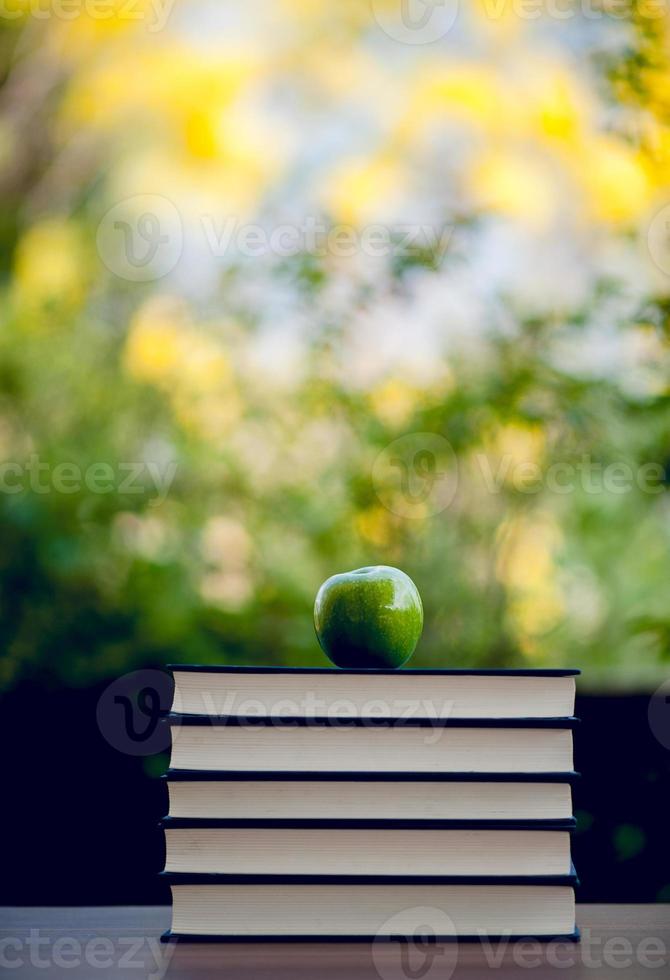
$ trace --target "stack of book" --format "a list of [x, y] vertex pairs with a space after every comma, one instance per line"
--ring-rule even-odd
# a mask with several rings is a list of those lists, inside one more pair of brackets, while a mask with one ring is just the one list
[[498, 937], [577, 938], [571, 853], [575, 670], [358, 670], [174, 666], [171, 767], [166, 776], [170, 811], [164, 822], [167, 876], [174, 896], [171, 937], [198, 939], [372, 939], [422, 936], [440, 939]]

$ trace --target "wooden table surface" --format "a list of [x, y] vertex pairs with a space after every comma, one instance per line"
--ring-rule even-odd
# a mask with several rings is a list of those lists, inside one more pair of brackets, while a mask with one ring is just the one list
[[670, 905], [580, 905], [577, 919], [583, 935], [583, 942], [543, 945], [531, 943], [483, 946], [479, 944], [447, 944], [429, 950], [400, 948], [396, 943], [363, 944], [313, 943], [160, 944], [159, 937], [170, 923], [170, 909], [161, 907], [67, 908], [0, 908], [0, 973], [9, 978], [86, 977], [90, 980], [125, 977], [141, 980], [222, 978], [226, 980], [429, 980], [444, 980], [492, 975], [502, 978], [546, 975], [552, 971], [565, 978], [657, 978], [670, 976]]

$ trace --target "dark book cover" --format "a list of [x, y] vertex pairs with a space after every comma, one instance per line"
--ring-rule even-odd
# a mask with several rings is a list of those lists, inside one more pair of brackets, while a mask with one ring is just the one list
[[161, 872], [159, 877], [171, 886], [188, 885], [214, 886], [219, 885], [249, 885], [286, 884], [346, 886], [371, 885], [496, 885], [563, 886], [575, 888], [580, 884], [573, 864], [570, 873], [565, 875], [537, 875], [533, 876], [515, 875], [498, 876], [492, 875], [407, 875], [312, 875], [261, 874], [189, 873]]
[[170, 769], [160, 778], [168, 782], [245, 782], [268, 781], [323, 782], [440, 782], [547, 783], [573, 783], [581, 777], [576, 771], [535, 773], [471, 772], [387, 772], [333, 771], [217, 770], [185, 770]]
[[581, 672], [578, 668], [555, 668], [539, 669], [517, 668], [486, 668], [480, 669], [458, 668], [365, 668], [256, 666], [172, 664], [168, 664], [167, 669], [174, 671], [207, 673], [270, 674], [275, 673], [324, 675], [329, 674], [390, 675], [400, 677], [410, 675], [496, 676], [547, 677], [578, 676]]
[[560, 831], [570, 833], [577, 827], [574, 817], [557, 820], [546, 819], [528, 820], [512, 819], [508, 820], [472, 819], [386, 819], [372, 818], [368, 819], [346, 818], [209, 818], [171, 817], [167, 816], [159, 822], [160, 829], [290, 829], [375, 830], [497, 830]]
[[257, 935], [235, 936], [179, 934], [170, 930], [161, 935], [161, 942], [230, 944], [281, 943], [329, 943], [411, 943], [423, 941], [433, 944], [456, 943], [495, 943], [523, 941], [535, 941], [544, 943], [565, 942], [580, 942], [580, 931], [576, 929], [570, 934], [539, 934], [527, 933], [508, 935], [489, 935], [427, 936], [424, 941], [421, 936], [381, 935], [288, 935]]
[[188, 727], [230, 726], [235, 727], [269, 727], [284, 728], [288, 727], [385, 728], [419, 727], [424, 728], [441, 728], [556, 729], [572, 729], [579, 723], [579, 719], [573, 716], [553, 718], [424, 718], [362, 717], [344, 716], [340, 717], [268, 716], [215, 715], [181, 714], [171, 712], [161, 720], [171, 726]]

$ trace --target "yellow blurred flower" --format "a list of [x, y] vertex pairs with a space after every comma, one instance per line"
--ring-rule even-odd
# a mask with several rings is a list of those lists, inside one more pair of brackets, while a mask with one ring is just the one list
[[232, 369], [228, 358], [218, 344], [206, 336], [201, 336], [195, 328], [188, 332], [183, 345], [183, 358], [179, 370], [180, 383], [186, 386], [194, 392], [205, 393], [218, 391], [232, 382]]
[[140, 380], [171, 386], [175, 383], [196, 392], [214, 391], [232, 380], [232, 371], [229, 361], [219, 344], [191, 324], [186, 308], [177, 297], [159, 296], [151, 299], [140, 308], [131, 323], [125, 350], [125, 364], [131, 375]]
[[665, 187], [668, 177], [668, 169], [670, 165], [670, 129], [663, 123], [655, 119], [647, 118], [642, 129], [641, 141], [644, 146], [646, 155], [655, 183]]
[[553, 518], [548, 513], [510, 520], [501, 526], [498, 537], [497, 575], [508, 593], [508, 618], [517, 638], [521, 641], [543, 635], [558, 625], [564, 616], [565, 604], [558, 581], [555, 563], [555, 554], [562, 541], [560, 529]]
[[219, 443], [242, 414], [242, 404], [236, 388], [232, 367], [220, 343], [191, 324], [183, 304], [171, 297], [161, 296], [148, 301], [138, 312], [131, 323], [124, 353], [124, 365], [129, 374], [136, 379], [159, 387], [168, 394], [178, 420], [197, 436]]
[[185, 143], [187, 149], [194, 157], [208, 159], [217, 156], [219, 145], [216, 118], [205, 109], [201, 107], [194, 106], [190, 111], [185, 114], [183, 126]]
[[[665, 50], [660, 48], [661, 59], [657, 63], [642, 66], [640, 71], [639, 80], [645, 93], [645, 99], [649, 108], [655, 111], [661, 119], [667, 118], [667, 113], [670, 108], [670, 76], [668, 72], [667, 35], [665, 41]], [[623, 97], [631, 95], [627, 87], [627, 82], [623, 81], [619, 86], [619, 94]]]
[[390, 426], [401, 426], [409, 420], [422, 399], [422, 392], [404, 382], [400, 379], [394, 378], [388, 380], [377, 386], [371, 392], [369, 398], [372, 410], [379, 420]]
[[529, 154], [511, 150], [494, 150], [484, 154], [473, 166], [469, 176], [469, 188], [479, 208], [499, 213], [522, 222], [533, 228], [541, 228], [547, 225], [554, 215], [558, 204], [558, 189], [550, 170], [539, 160]]
[[378, 506], [366, 509], [357, 514], [355, 520], [356, 530], [363, 540], [380, 548], [387, 546], [393, 538], [393, 529], [391, 516], [387, 510]]
[[508, 603], [507, 618], [523, 652], [538, 661], [544, 660], [542, 646], [536, 641], [561, 623], [565, 613], [565, 606], [561, 595], [554, 587], [539, 588], [532, 592], [511, 598]]
[[494, 70], [484, 64], [470, 63], [450, 65], [439, 62], [421, 66], [413, 86], [406, 111], [399, 118], [397, 133], [400, 138], [410, 139], [423, 130], [427, 123], [448, 119], [453, 119], [482, 127], [490, 132], [501, 127], [505, 122], [510, 106], [504, 89]]
[[334, 170], [326, 181], [323, 198], [325, 206], [336, 222], [360, 227], [380, 219], [393, 210], [393, 206], [403, 194], [406, 184], [406, 175], [396, 160], [384, 156], [374, 158], [349, 161]]
[[181, 366], [184, 342], [185, 311], [178, 301], [170, 297], [158, 297], [142, 306], [131, 322], [124, 353], [124, 364], [130, 375], [138, 380], [158, 385], [171, 385]]
[[585, 201], [588, 211], [598, 220], [613, 223], [631, 223], [649, 205], [652, 195], [652, 188], [642, 153], [617, 138], [606, 135], [600, 135], [585, 144], [574, 161], [575, 170], [584, 190]]
[[[503, 71], [490, 64], [475, 60], [459, 64], [425, 63], [419, 68], [405, 109], [399, 113], [394, 132], [399, 140], [410, 145], [421, 135], [435, 130], [437, 126], [455, 122], [466, 125], [488, 140], [493, 136], [510, 141], [531, 140], [539, 147], [558, 149], [568, 145], [572, 151], [574, 142], [588, 131], [592, 112], [589, 91], [565, 64], [553, 59], [528, 57], [526, 50], [514, 71]], [[528, 147], [524, 144], [518, 156], [530, 156], [533, 151], [532, 142]]]
[[498, 577], [505, 586], [514, 589], [531, 589], [550, 578], [553, 572], [553, 556], [562, 539], [560, 530], [554, 519], [545, 513], [541, 515], [521, 518], [503, 523], [498, 534], [498, 555], [496, 568]]
[[14, 258], [14, 286], [16, 298], [21, 304], [37, 307], [45, 305], [76, 306], [84, 299], [88, 276], [85, 245], [79, 228], [75, 222], [64, 218], [50, 218], [39, 222], [27, 230], [18, 242]]
[[563, 65], [540, 62], [527, 67], [524, 74], [527, 97], [525, 101], [531, 125], [537, 134], [551, 141], [570, 145], [588, 129], [591, 113], [590, 96], [585, 86], [579, 84], [579, 79]]
[[150, 46], [130, 43], [106, 50], [104, 54], [73, 76], [63, 104], [62, 113], [63, 122], [73, 127], [84, 124], [102, 128], [144, 119], [151, 121], [154, 136], [158, 136], [165, 126], [175, 125], [183, 131], [185, 121], [196, 111], [212, 116], [229, 106], [258, 74], [260, 66], [258, 57], [251, 51], [226, 52], [208, 55], [173, 40], [162, 40]]
[[502, 478], [508, 482], [514, 481], [517, 470], [525, 464], [539, 464], [543, 458], [546, 442], [544, 431], [539, 425], [531, 425], [518, 423], [501, 426], [487, 441], [491, 451], [501, 462], [499, 469]]
[[289, 142], [285, 131], [270, 114], [261, 109], [253, 88], [267, 67], [255, 47], [205, 53], [173, 40], [159, 40], [151, 45], [127, 43], [110, 49], [73, 76], [61, 110], [61, 128], [65, 139], [80, 131], [113, 139], [116, 157], [110, 170], [109, 184], [114, 195], [127, 197], [152, 192], [184, 204], [189, 212], [200, 210], [244, 215], [257, 206], [261, 195], [282, 169]]

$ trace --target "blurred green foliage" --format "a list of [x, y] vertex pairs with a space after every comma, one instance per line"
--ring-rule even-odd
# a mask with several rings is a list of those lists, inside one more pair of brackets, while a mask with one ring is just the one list
[[[187, 34], [143, 35], [141, 26], [7, 21], [0, 30], [2, 327], [0, 334], [0, 685], [9, 686], [30, 675], [54, 684], [82, 685], [147, 664], [190, 661], [264, 664], [325, 664], [313, 634], [312, 602], [319, 585], [331, 573], [374, 562], [401, 566], [417, 583], [426, 609], [415, 666], [582, 666], [588, 687], [654, 687], [667, 671], [670, 632], [669, 522], [666, 471], [670, 457], [668, 279], [642, 248], [654, 209], [664, 204], [662, 178], [666, 112], [657, 75], [664, 42], [632, 27], [627, 58], [605, 74], [582, 77], [569, 52], [537, 48], [529, 27], [508, 40], [510, 62], [488, 60], [473, 43], [469, 66], [448, 50], [413, 52], [409, 116], [382, 122], [374, 146], [357, 150], [361, 171], [333, 176], [327, 138], [314, 167], [318, 180], [300, 169], [320, 141], [310, 136], [315, 110], [348, 126], [364, 110], [381, 119], [383, 103], [362, 81], [387, 78], [392, 56], [371, 54], [370, 25], [345, 4], [340, 12], [287, 3], [284, 51], [270, 44], [259, 26], [247, 61], [218, 48], [204, 67]], [[380, 214], [408, 172], [417, 186], [407, 193], [407, 209], [418, 211], [426, 202], [440, 229], [454, 230], [446, 255], [425, 244], [380, 262], [358, 254], [348, 262], [327, 253], [251, 259], [238, 254], [210, 264], [187, 250], [174, 273], [136, 283], [116, 274], [99, 231], [107, 209], [135, 195], [172, 192], [183, 218], [188, 201], [248, 218], [295, 206], [295, 184], [305, 179], [329, 222], [345, 219], [358, 228]], [[265, 84], [283, 94], [295, 115], [293, 168], [257, 146], [248, 88]], [[545, 106], [524, 101], [508, 117], [485, 101], [504, 82], [514, 104], [514, 56], [532, 51], [537, 88], [551, 87]], [[442, 436], [441, 450], [430, 451], [453, 496], [445, 506], [430, 474], [421, 469], [422, 433]], [[541, 148], [552, 157], [547, 187], [526, 172]], [[336, 40], [309, 32], [310, 16], [337, 25]], [[412, 438], [400, 452], [409, 484], [404, 487], [393, 456], [395, 439]], [[631, 120], [654, 127], [653, 154], [644, 134], [631, 141]], [[625, 857], [634, 843], [620, 827], [616, 848]], [[576, 211], [567, 220], [558, 185], [576, 183], [564, 199]], [[351, 56], [351, 76], [327, 68]], [[367, 210], [381, 186], [381, 212]], [[482, 162], [457, 161], [474, 150]]]

